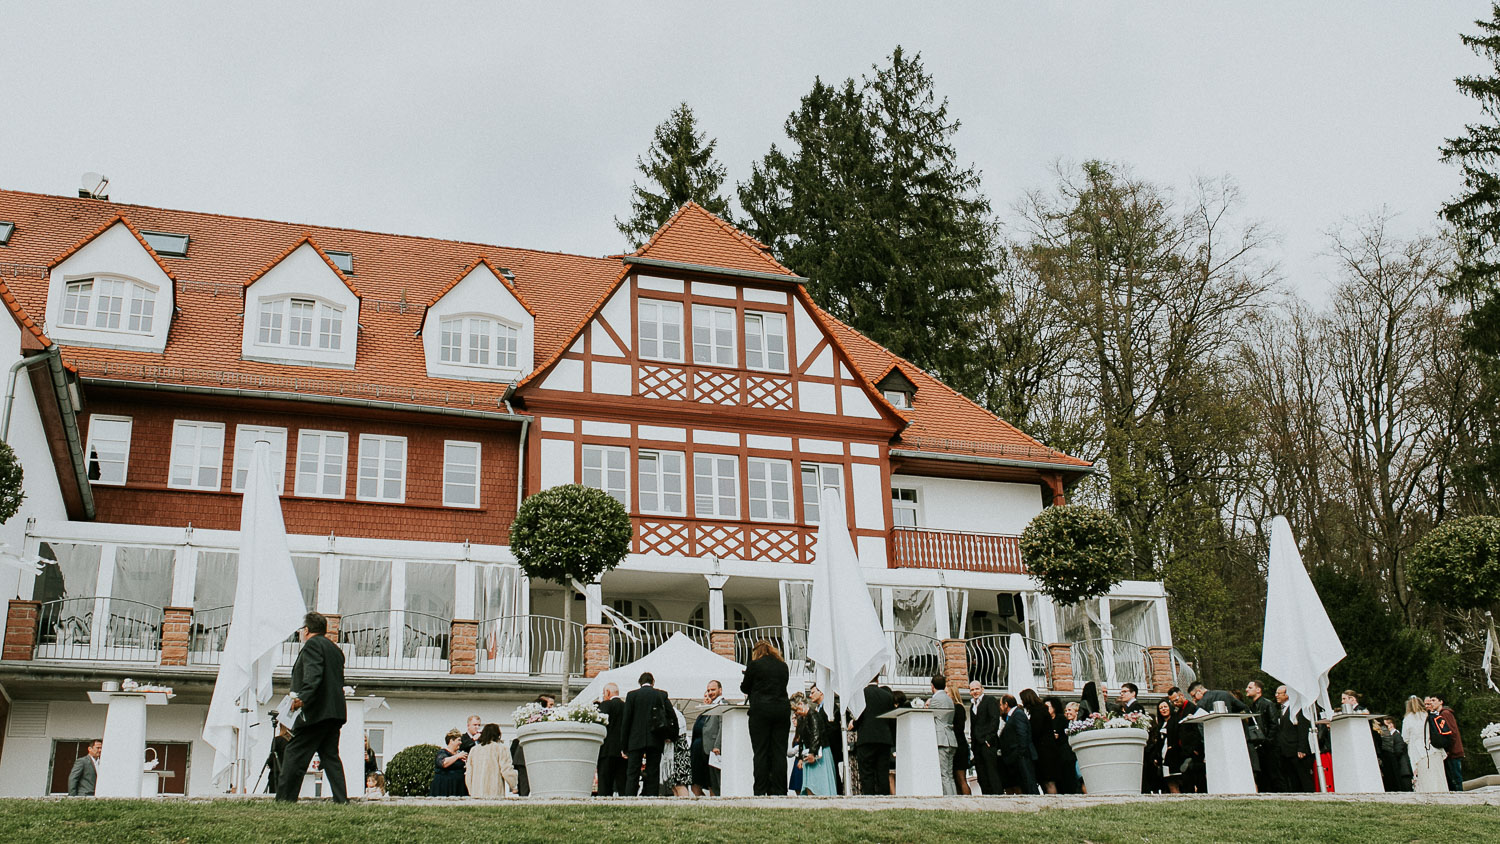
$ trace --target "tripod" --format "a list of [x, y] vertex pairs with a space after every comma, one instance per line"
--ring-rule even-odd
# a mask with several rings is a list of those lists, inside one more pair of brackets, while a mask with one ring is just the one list
[[272, 735], [271, 749], [257, 777], [254, 788], [251, 793], [258, 793], [260, 789], [262, 780], [269, 770], [270, 778], [268, 789], [269, 793], [275, 794], [280, 785], [281, 763], [281, 754], [286, 742], [281, 738], [277, 712], [273, 711], [270, 714]]

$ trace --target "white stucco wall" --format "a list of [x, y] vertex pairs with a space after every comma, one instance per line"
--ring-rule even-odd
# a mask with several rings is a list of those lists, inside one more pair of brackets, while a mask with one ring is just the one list
[[[51, 270], [45, 318], [46, 330], [51, 338], [61, 343], [162, 352], [165, 346], [174, 306], [174, 284], [124, 223], [116, 223]], [[152, 331], [143, 332], [62, 326], [65, 282], [96, 275], [107, 275], [138, 281], [155, 290]], [[121, 325], [123, 329], [129, 316], [129, 301], [122, 310]], [[14, 321], [7, 316], [6, 320], [14, 328]], [[44, 316], [33, 313], [33, 319]], [[6, 345], [7, 355], [12, 347]]]
[[1041, 493], [1038, 485], [937, 478], [894, 474], [891, 482], [893, 487], [916, 488], [918, 492], [920, 526], [945, 530], [959, 530], [986, 533], [1019, 534], [1042, 508]]
[[[444, 377], [486, 381], [515, 381], [530, 373], [534, 366], [534, 318], [520, 303], [502, 281], [486, 264], [480, 263], [440, 299], [428, 309], [424, 317], [422, 338], [427, 374], [431, 377]], [[445, 318], [459, 315], [490, 316], [517, 329], [517, 368], [508, 368], [446, 363], [441, 360], [441, 321]]]

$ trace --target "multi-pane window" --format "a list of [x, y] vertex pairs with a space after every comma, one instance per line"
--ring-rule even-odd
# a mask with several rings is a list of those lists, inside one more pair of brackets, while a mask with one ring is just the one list
[[90, 417], [87, 449], [89, 478], [93, 483], [118, 485], [126, 483], [132, 426], [131, 417], [97, 416]]
[[284, 490], [287, 432], [285, 428], [247, 425], [237, 425], [236, 432], [232, 491], [243, 492], [246, 485], [256, 442], [262, 440], [267, 441], [270, 446], [272, 467], [277, 493], [281, 494]]
[[842, 499], [842, 487], [843, 467], [837, 464], [803, 463], [801, 467], [801, 478], [805, 524], [819, 524], [822, 492], [827, 488], [839, 492]]
[[440, 321], [440, 360], [447, 363], [512, 369], [517, 368], [518, 328], [488, 317], [469, 316], [444, 319]]
[[628, 509], [630, 505], [627, 482], [628, 449], [621, 447], [615, 447], [584, 445], [582, 449], [582, 484], [608, 493]]
[[178, 420], [174, 424], [168, 486], [175, 488], [210, 490], [219, 490], [221, 483], [225, 427], [222, 423], [197, 422]]
[[257, 340], [258, 344], [304, 348], [316, 348], [335, 351], [341, 349], [343, 308], [318, 300], [292, 297], [265, 301], [260, 304]]
[[747, 312], [745, 318], [746, 368], [783, 372], [787, 370], [786, 341], [786, 321], [784, 315], [775, 313]]
[[446, 441], [444, 448], [444, 471], [443, 502], [445, 506], [460, 507], [479, 507], [479, 490], [480, 444], [474, 442]]
[[706, 454], [697, 454], [694, 458], [694, 471], [695, 515], [700, 518], [738, 518], [738, 460], [735, 456]]
[[295, 493], [299, 497], [344, 498], [345, 489], [348, 435], [342, 432], [303, 430], [299, 432]]
[[734, 309], [694, 304], [692, 313], [693, 321], [694, 363], [730, 367], [737, 366], [735, 339], [735, 313]]
[[898, 527], [916, 527], [918, 523], [918, 491], [913, 488], [892, 488], [891, 493], [893, 524]]
[[62, 321], [63, 326], [119, 330], [123, 328], [133, 332], [150, 333], [154, 324], [156, 290], [130, 280], [108, 277], [99, 277], [68, 282], [65, 286]]
[[639, 352], [641, 358], [679, 362], [683, 360], [682, 339], [683, 308], [681, 303], [640, 298], [638, 302]]
[[672, 515], [685, 515], [684, 477], [683, 454], [679, 452], [640, 450], [638, 460], [638, 488], [640, 513]]
[[357, 492], [358, 499], [369, 501], [404, 502], [407, 445], [405, 437], [370, 435], [360, 435]]
[[752, 457], [748, 459], [747, 466], [750, 517], [755, 520], [790, 521], [792, 516], [791, 465], [790, 461]]

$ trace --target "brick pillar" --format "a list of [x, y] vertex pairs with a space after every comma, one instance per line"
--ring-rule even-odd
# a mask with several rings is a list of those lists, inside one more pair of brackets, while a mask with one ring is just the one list
[[1075, 690], [1072, 661], [1072, 654], [1071, 645], [1064, 643], [1053, 643], [1047, 645], [1051, 659], [1050, 675], [1048, 679], [1050, 689], [1055, 692], [1070, 692]]
[[1174, 684], [1171, 655], [1171, 648], [1167, 646], [1149, 646], [1147, 649], [1152, 691], [1165, 694]]
[[472, 675], [476, 673], [478, 620], [451, 620], [449, 650], [450, 674]]
[[339, 643], [339, 633], [341, 616], [338, 614], [330, 614], [324, 613], [327, 620], [327, 628], [326, 638], [335, 643]]
[[611, 626], [602, 624], [589, 624], [584, 626], [583, 636], [584, 644], [584, 677], [590, 679], [609, 669], [611, 656]]
[[193, 612], [190, 607], [165, 607], [162, 627], [160, 665], [183, 666], [187, 665]]
[[712, 630], [710, 634], [710, 648], [714, 653], [727, 658], [733, 660], [735, 655], [735, 632], [728, 630]]
[[6, 660], [32, 660], [36, 642], [40, 602], [27, 600], [11, 599], [9, 605], [1, 657]]
[[944, 657], [943, 673], [950, 683], [956, 682], [960, 685], [966, 687], [968, 683], [968, 661], [967, 644], [965, 639], [958, 639], [948, 638], [942, 640], [942, 646]]

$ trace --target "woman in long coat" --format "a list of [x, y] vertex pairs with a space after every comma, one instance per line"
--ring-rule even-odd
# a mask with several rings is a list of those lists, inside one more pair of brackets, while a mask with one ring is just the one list
[[470, 750], [465, 766], [464, 777], [469, 796], [496, 799], [506, 796], [507, 788], [515, 790], [517, 782], [517, 774], [509, 751], [505, 743], [501, 741], [500, 725], [491, 723], [484, 727], [475, 746]]

